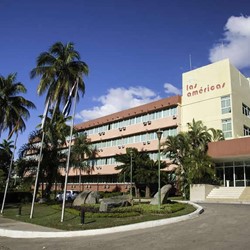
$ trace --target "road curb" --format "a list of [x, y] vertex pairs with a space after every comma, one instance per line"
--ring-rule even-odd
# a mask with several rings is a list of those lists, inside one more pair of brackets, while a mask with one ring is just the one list
[[187, 203], [193, 205], [196, 209], [195, 211], [189, 214], [177, 217], [170, 218], [158, 220], [144, 222], [133, 224], [101, 229], [84, 230], [78, 231], [68, 231], [50, 232], [28, 231], [13, 230], [0, 228], [0, 236], [4, 237], [15, 238], [53, 238], [77, 237], [82, 236], [94, 236], [98, 235], [115, 233], [128, 231], [142, 229], [151, 228], [164, 225], [175, 223], [198, 217], [204, 210], [201, 206], [192, 202], [186, 201], [177, 201], [183, 203]]

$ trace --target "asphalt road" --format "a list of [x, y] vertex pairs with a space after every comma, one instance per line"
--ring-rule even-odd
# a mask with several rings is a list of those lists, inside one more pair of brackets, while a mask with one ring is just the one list
[[208, 250], [221, 250], [226, 249], [235, 250], [245, 250], [250, 249], [250, 205], [243, 205], [205, 204], [201, 204], [204, 208], [205, 212], [197, 218], [173, 224], [143, 230], [131, 231], [123, 233], [116, 233], [112, 234], [87, 237], [62, 238], [42, 239], [15, 239], [0, 237], [0, 250], [36, 250], [40, 249], [53, 250], [75, 249], [96, 250], [148, 250], [168, 249], [179, 250]]

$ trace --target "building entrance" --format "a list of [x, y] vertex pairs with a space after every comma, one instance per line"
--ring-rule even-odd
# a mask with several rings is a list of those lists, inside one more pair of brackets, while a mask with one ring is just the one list
[[217, 163], [216, 166], [216, 176], [221, 180], [221, 184], [224, 186], [233, 187], [243, 187], [250, 186], [250, 162], [248, 161], [241, 161], [239, 162], [229, 162]]

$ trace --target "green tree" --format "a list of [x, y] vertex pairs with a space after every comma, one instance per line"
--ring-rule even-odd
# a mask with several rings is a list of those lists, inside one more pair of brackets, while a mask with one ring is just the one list
[[[83, 96], [85, 92], [85, 85], [83, 79], [83, 75], [88, 75], [88, 67], [86, 63], [80, 60], [80, 54], [74, 48], [74, 44], [71, 42], [64, 44], [60, 42], [57, 42], [49, 48], [48, 52], [42, 52], [38, 57], [36, 62], [36, 66], [31, 72], [31, 78], [40, 77], [40, 81], [37, 90], [38, 94], [41, 95], [47, 93], [46, 97], [46, 101], [50, 100], [50, 107], [54, 106], [54, 110], [59, 110], [61, 104], [65, 104], [72, 89], [77, 79], [78, 79], [78, 92], [81, 92]], [[78, 93], [77, 94], [77, 98], [79, 98]]]
[[212, 141], [211, 140], [211, 135], [208, 130], [206, 126], [203, 125], [202, 121], [195, 121], [193, 118], [192, 123], [187, 123], [188, 127], [188, 135], [191, 148], [198, 148], [203, 152], [207, 152], [208, 148], [208, 142]]
[[[117, 166], [115, 169], [120, 171], [119, 175], [121, 180], [125, 178], [126, 181], [130, 182], [131, 168], [131, 153], [132, 155], [132, 178], [135, 185], [136, 191], [136, 196], [138, 197], [140, 193], [140, 188], [144, 185], [146, 190], [145, 194], [146, 198], [151, 196], [151, 189], [153, 185], [157, 183], [158, 179], [158, 162], [152, 161], [146, 151], [139, 151], [135, 148], [126, 148], [126, 154], [120, 154], [115, 156], [116, 161], [123, 164]], [[166, 168], [166, 162], [161, 162], [161, 169]]]
[[[74, 48], [74, 44], [71, 42], [64, 44], [60, 42], [57, 42], [49, 48], [48, 52], [42, 52], [38, 57], [36, 63], [36, 67], [32, 69], [30, 74], [31, 78], [40, 77], [40, 81], [36, 92], [40, 95], [44, 94], [46, 91], [46, 104], [48, 103], [50, 108], [53, 109], [50, 121], [50, 125], [45, 125], [44, 132], [52, 126], [58, 117], [54, 115], [60, 113], [61, 108], [61, 104], [68, 104], [69, 96], [77, 94], [77, 100], [79, 100], [79, 91], [83, 96], [85, 92], [85, 85], [83, 79], [83, 75], [88, 75], [88, 67], [86, 63], [80, 60], [80, 54]], [[52, 148], [49, 143], [43, 150], [47, 151], [49, 147]], [[50, 178], [48, 174], [51, 170], [47, 169], [46, 179]], [[43, 165], [46, 158], [43, 156]], [[57, 138], [50, 138], [53, 140], [57, 141]], [[57, 145], [57, 149], [59, 149], [61, 145]], [[78, 89], [75, 87], [77, 82]], [[44, 123], [48, 122], [46, 118]], [[53, 141], [49, 142], [55, 145]], [[52, 158], [55, 155], [51, 155]]]
[[[140, 185], [145, 185], [145, 196], [146, 198], [150, 198], [151, 197], [151, 193], [152, 187], [155, 187], [158, 181], [158, 161], [155, 161], [151, 159], [148, 159], [140, 163], [138, 166], [138, 167], [135, 172], [135, 178]], [[160, 162], [160, 168], [162, 169], [166, 168], [167, 165], [166, 162]], [[164, 172], [162, 172], [161, 175], [161, 184], [165, 183], [164, 182], [164, 178], [166, 180], [164, 177]]]
[[0, 145], [0, 190], [4, 188], [5, 184], [5, 181], [7, 177], [12, 156], [12, 149], [14, 148], [13, 141], [11, 141], [3, 140], [3, 141]]
[[74, 139], [74, 143], [72, 147], [71, 163], [74, 167], [75, 168], [79, 170], [79, 182], [81, 186], [82, 180], [81, 181], [82, 171], [88, 174], [91, 174], [93, 170], [94, 166], [94, 160], [97, 154], [96, 150], [91, 147], [91, 142], [85, 134], [79, 134], [79, 133], [75, 135]]
[[224, 138], [223, 134], [221, 130], [216, 130], [211, 128], [207, 129], [207, 127], [203, 125], [202, 121], [197, 121], [193, 120], [192, 123], [188, 123], [188, 132], [182, 132], [175, 136], [169, 136], [163, 145], [164, 147], [163, 153], [167, 154], [172, 161], [179, 166], [176, 172], [179, 177], [179, 180], [181, 184], [181, 189], [186, 198], [189, 196], [189, 185], [197, 183], [210, 183], [215, 181], [215, 177], [214, 166], [211, 158], [207, 155], [208, 147], [208, 143], [214, 140], [223, 140]]
[[0, 75], [0, 107], [1, 105], [0, 114], [0, 137], [2, 132], [8, 130], [8, 137], [10, 138], [14, 132], [18, 131], [16, 130], [24, 131], [26, 127], [25, 122], [30, 116], [29, 109], [35, 108], [35, 105], [30, 101], [19, 95], [20, 94], [26, 93], [26, 89], [24, 85], [20, 82], [16, 82], [16, 74], [9, 74], [6, 78]]
[[222, 130], [218, 129], [210, 128], [209, 130], [211, 133], [211, 141], [220, 141], [225, 139], [224, 135]]
[[[65, 118], [60, 112], [56, 112], [53, 120], [48, 117], [46, 118], [47, 122], [45, 124], [45, 134], [43, 148], [42, 159], [39, 176], [39, 180], [43, 183], [46, 182], [45, 196], [49, 198], [49, 196], [53, 183], [56, 183], [60, 175], [60, 169], [65, 162], [66, 158], [64, 151], [66, 143], [66, 138], [69, 133], [69, 127], [65, 122], [70, 118]], [[22, 165], [26, 167], [26, 169], [19, 169], [19, 172], [26, 172], [30, 171], [31, 175], [36, 169], [39, 152], [41, 146], [40, 144], [42, 136], [42, 130], [37, 130], [32, 133], [29, 137], [29, 142], [23, 145], [19, 152], [19, 161], [23, 163], [18, 166]]]

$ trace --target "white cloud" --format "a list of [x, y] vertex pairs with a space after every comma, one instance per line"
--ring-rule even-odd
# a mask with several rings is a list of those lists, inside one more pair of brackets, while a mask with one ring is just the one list
[[139, 86], [140, 87], [136, 87], [124, 88], [123, 87], [117, 88], [113, 88], [109, 89], [107, 94], [100, 97], [94, 100], [99, 102], [101, 106], [96, 106], [91, 109], [85, 110], [80, 111], [75, 117], [82, 120], [82, 121], [86, 121], [101, 117], [107, 115], [127, 109], [142, 105], [160, 99], [160, 97], [155, 92], [148, 88]]
[[209, 60], [212, 62], [214, 62], [228, 57], [233, 65], [240, 69], [250, 67], [250, 16], [231, 16], [228, 20], [224, 28], [224, 32], [223, 34], [224, 38], [219, 41], [210, 51]]
[[166, 83], [164, 84], [165, 92], [165, 93], [170, 94], [181, 95], [181, 90], [177, 88], [171, 84], [170, 83]]

